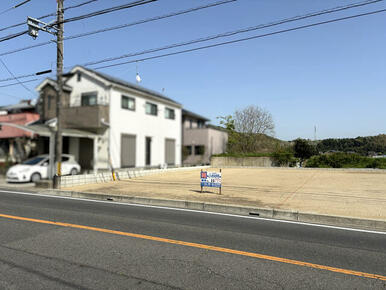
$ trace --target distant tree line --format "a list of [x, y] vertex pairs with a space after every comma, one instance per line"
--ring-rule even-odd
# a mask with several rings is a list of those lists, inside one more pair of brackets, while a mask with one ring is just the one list
[[275, 166], [287, 166], [345, 168], [386, 168], [386, 158], [369, 158], [368, 155], [386, 155], [386, 135], [339, 139], [327, 139], [319, 141], [312, 141], [299, 138], [290, 142], [282, 141], [273, 137], [275, 128], [272, 116], [269, 112], [257, 106], [249, 106], [244, 109], [235, 111], [235, 113], [227, 116], [219, 117], [220, 123], [228, 133], [228, 137], [227, 152], [220, 156], [237, 157], [260, 157], [264, 156], [271, 157]]
[[382, 135], [366, 137], [349, 138], [339, 139], [326, 139], [319, 141], [316, 148], [319, 152], [323, 153], [328, 152], [338, 152], [355, 153], [366, 156], [374, 153], [379, 154], [386, 154], [386, 135], [384, 134]]

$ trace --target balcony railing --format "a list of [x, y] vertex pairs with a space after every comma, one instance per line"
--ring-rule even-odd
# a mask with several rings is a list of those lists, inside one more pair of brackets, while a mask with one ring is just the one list
[[87, 106], [69, 107], [63, 108], [62, 114], [63, 118], [63, 125], [65, 128], [88, 129], [99, 129], [104, 127], [101, 121], [102, 119], [106, 122], [110, 121], [109, 120], [109, 107], [106, 105], [97, 105], [93, 106]]

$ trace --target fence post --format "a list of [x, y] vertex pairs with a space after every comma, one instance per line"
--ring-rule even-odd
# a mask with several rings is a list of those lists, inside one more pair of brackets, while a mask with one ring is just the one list
[[203, 170], [201, 168], [200, 177], [200, 182], [201, 190], [201, 194], [203, 191], [203, 187], [201, 181], [202, 174]]
[[219, 189], [219, 195], [223, 194], [222, 193], [222, 176], [221, 172], [222, 174], [222, 170], [220, 167], [221, 181]]

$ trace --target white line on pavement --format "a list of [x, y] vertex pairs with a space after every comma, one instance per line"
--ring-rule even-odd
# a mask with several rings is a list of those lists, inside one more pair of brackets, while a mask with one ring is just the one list
[[188, 209], [159, 206], [138, 204], [109, 201], [98, 200], [79, 198], [60, 196], [50, 195], [37, 193], [21, 192], [16, 191], [0, 190], [0, 192], [31, 196], [35, 196], [51, 198], [64, 199], [75, 200], [89, 202], [99, 203], [103, 203], [111, 205], [119, 205], [139, 207], [152, 208], [171, 210], [178, 211], [200, 213], [205, 214], [234, 217], [237, 218], [259, 220], [274, 222], [293, 224], [324, 228], [350, 231], [367, 233], [376, 234], [386, 235], [386, 232], [359, 229], [343, 227], [327, 225], [309, 223], [293, 221], [274, 219], [257, 217], [245, 216], [230, 214], [214, 212], [195, 210]]

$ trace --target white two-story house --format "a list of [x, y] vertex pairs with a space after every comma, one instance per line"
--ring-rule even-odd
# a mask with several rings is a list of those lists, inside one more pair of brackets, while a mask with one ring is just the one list
[[[84, 169], [95, 170], [109, 169], [110, 165], [114, 168], [140, 167], [177, 166], [181, 165], [181, 105], [173, 100], [159, 93], [87, 68], [77, 66], [65, 75], [64, 95], [62, 115], [64, 131], [63, 152], [73, 154]], [[40, 94], [40, 109], [43, 122], [55, 117], [55, 96], [57, 89], [54, 80], [46, 79], [37, 88]]]

